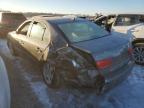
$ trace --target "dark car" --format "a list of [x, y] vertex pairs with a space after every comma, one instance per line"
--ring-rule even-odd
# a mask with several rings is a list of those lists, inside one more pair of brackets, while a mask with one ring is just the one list
[[12, 54], [23, 56], [24, 58], [28, 57], [31, 60], [41, 62], [43, 65], [43, 75], [46, 83], [51, 87], [58, 87], [63, 83], [61, 82], [66, 82], [76, 84], [80, 86], [96, 88], [97, 93], [101, 93], [104, 90], [117, 84], [122, 81], [128, 76], [131, 71], [133, 65], [130, 54], [131, 49], [127, 40], [126, 40], [121, 36], [117, 36], [110, 34], [105, 30], [93, 23], [84, 19], [73, 17], [54, 17], [38, 16], [24, 22], [17, 30], [8, 34], [8, 45]]
[[5, 37], [6, 36], [8, 32], [15, 30], [16, 30], [16, 29], [20, 24], [26, 20], [26, 17], [21, 13], [17, 13], [5, 12], [1, 12], [0, 15], [0, 37]]

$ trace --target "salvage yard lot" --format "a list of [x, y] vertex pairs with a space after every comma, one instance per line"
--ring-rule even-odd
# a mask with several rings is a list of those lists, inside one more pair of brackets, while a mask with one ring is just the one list
[[35, 64], [33, 64], [21, 58], [17, 57], [13, 57], [10, 53], [6, 43], [6, 39], [0, 39], [0, 53], [4, 60], [8, 71], [10, 82], [11, 88], [12, 104], [12, 108], [144, 108], [144, 91], [143, 93], [144, 87], [144, 67], [136, 65], [134, 67], [132, 73], [126, 81], [125, 81], [114, 89], [105, 94], [101, 96], [97, 96], [95, 92], [95, 90], [83, 89], [77, 89], [70, 87], [63, 87], [60, 89], [56, 90], [48, 88], [44, 83], [40, 69], [35, 66]]

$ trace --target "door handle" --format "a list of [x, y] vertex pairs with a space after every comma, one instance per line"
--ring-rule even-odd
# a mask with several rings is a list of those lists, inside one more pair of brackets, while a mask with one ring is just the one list
[[42, 52], [41, 48], [37, 47], [36, 50], [38, 53], [42, 53]]

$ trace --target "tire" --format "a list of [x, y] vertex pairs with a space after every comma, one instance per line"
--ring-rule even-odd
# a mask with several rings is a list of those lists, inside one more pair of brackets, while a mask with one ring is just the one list
[[43, 77], [46, 84], [51, 88], [59, 88], [61, 84], [60, 77], [60, 76], [56, 70], [55, 66], [47, 62], [47, 63], [44, 64], [43, 69]]
[[144, 65], [144, 45], [139, 45], [135, 44], [133, 48], [133, 52], [132, 56], [136, 64], [140, 65]]
[[14, 50], [13, 46], [11, 42], [8, 42], [8, 46], [10, 51], [13, 56], [16, 56], [16, 54]]

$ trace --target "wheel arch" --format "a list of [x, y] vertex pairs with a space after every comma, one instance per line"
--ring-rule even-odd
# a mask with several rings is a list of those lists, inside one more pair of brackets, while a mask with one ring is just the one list
[[143, 45], [144, 47], [144, 38], [139, 38], [132, 41], [132, 46], [135, 47], [135, 45]]

